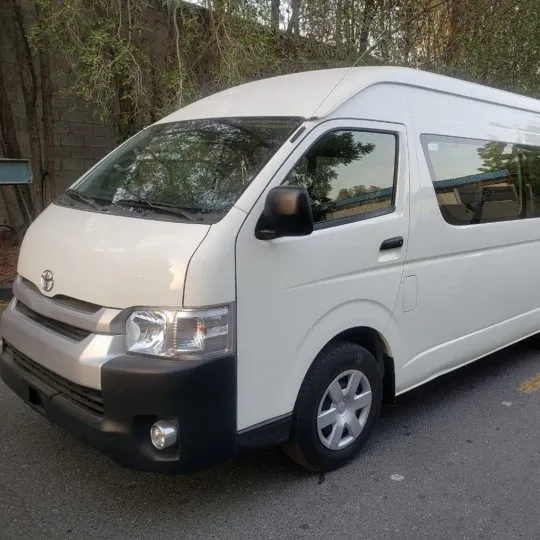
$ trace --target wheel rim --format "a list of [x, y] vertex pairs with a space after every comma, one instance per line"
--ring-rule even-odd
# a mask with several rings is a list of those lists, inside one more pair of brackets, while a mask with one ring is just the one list
[[351, 444], [360, 436], [366, 423], [372, 403], [372, 391], [367, 377], [360, 370], [348, 370], [337, 376], [327, 388], [319, 404], [317, 419], [317, 428], [319, 439], [324, 446], [331, 450], [340, 450]]

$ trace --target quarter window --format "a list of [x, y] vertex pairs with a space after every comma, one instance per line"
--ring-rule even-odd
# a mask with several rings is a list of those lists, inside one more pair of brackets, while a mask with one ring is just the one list
[[540, 216], [540, 148], [512, 144], [496, 141], [476, 140], [437, 136], [422, 135], [422, 143], [430, 170], [438, 202], [443, 218], [452, 225], [467, 225], [529, 218]]
[[392, 211], [394, 202], [397, 143], [396, 134], [362, 131], [340, 130], [328, 133], [319, 139], [305, 154], [286, 177], [284, 184], [289, 185], [306, 187], [311, 199], [315, 223], [322, 224], [343, 220], [350, 221]]

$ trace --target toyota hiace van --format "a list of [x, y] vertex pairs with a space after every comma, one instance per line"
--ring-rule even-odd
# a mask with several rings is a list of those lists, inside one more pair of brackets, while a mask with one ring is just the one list
[[350, 461], [369, 438], [383, 402], [539, 331], [540, 325], [540, 219], [540, 143], [540, 103], [532, 99], [413, 69], [376, 67], [313, 71], [263, 80], [232, 88], [184, 107], [133, 136], [86, 173], [40, 215], [27, 232], [21, 249], [13, 300], [3, 314], [1, 374], [6, 384], [34, 409], [127, 467], [175, 474], [205, 467], [260, 445], [282, 445], [297, 462], [314, 471], [327, 471]]

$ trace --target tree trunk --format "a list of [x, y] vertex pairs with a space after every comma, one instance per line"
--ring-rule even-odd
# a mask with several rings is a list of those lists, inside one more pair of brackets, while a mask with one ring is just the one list
[[342, 43], [342, 35], [343, 35], [342, 31], [343, 19], [344, 19], [343, 14], [343, 4], [342, 0], [336, 0], [335, 29], [334, 37], [335, 45], [338, 46]]
[[272, 27], [276, 30], [279, 30], [280, 18], [280, 0], [271, 0], [271, 23]]
[[301, 0], [291, 0], [291, 17], [287, 29], [287, 33], [297, 35], [299, 34], [300, 5]]
[[457, 49], [457, 40], [461, 32], [462, 18], [463, 15], [469, 17], [470, 13], [466, 11], [464, 6], [461, 0], [451, 0], [449, 8], [448, 31], [448, 37], [446, 45], [445, 54], [446, 63], [451, 66], [456, 59]]
[[415, 27], [414, 8], [411, 4], [407, 3], [404, 9], [403, 26], [403, 48], [401, 52], [401, 60], [404, 65], [408, 66], [411, 60], [410, 56], [414, 46], [414, 35]]
[[365, 54], [368, 49], [369, 43], [369, 34], [373, 18], [375, 14], [375, 0], [365, 0], [364, 11], [363, 9], [362, 17], [361, 26], [359, 34], [359, 42], [358, 47], [360, 55]]
[[343, 9], [343, 33], [344, 49], [349, 57], [357, 51], [356, 41], [358, 20], [357, 22], [358, 11], [357, 2], [354, 0], [347, 0]]
[[13, 244], [20, 245], [24, 236], [24, 234], [27, 228], [23, 216], [20, 211], [19, 199], [17, 195], [17, 190], [16, 186], [8, 185], [0, 185], [0, 193], [4, 203], [8, 220], [8, 225], [12, 232], [12, 238]]
[[37, 109], [37, 79], [29, 44], [27, 40], [22, 10], [17, 0], [10, 0], [9, 4], [12, 8], [13, 34], [18, 64], [18, 70], [21, 83], [26, 115], [27, 128], [30, 144], [32, 175], [31, 191], [33, 207], [36, 215], [43, 210], [42, 187], [43, 176], [42, 171], [41, 145]]
[[[5, 68], [3, 60], [1, 46], [0, 48], [0, 132], [2, 144], [2, 154], [6, 157], [16, 159], [21, 157], [20, 147], [17, 139], [15, 125], [11, 107], [8, 100], [4, 78]], [[1, 193], [5, 206], [9, 224], [14, 232], [15, 242], [20, 243], [27, 227], [31, 221], [31, 215], [24, 197], [23, 188], [12, 186], [1, 186]]]
[[1, 45], [0, 48], [0, 133], [2, 137], [2, 150], [5, 157], [16, 159], [22, 158], [19, 144], [16, 135], [16, 131], [14, 119], [10, 103], [8, 99], [4, 77], [5, 69]]
[[48, 51], [40, 51], [39, 56], [42, 91], [43, 126], [44, 148], [46, 164], [45, 169], [46, 183], [43, 187], [43, 194], [44, 204], [48, 205], [56, 196], [55, 159], [54, 129], [53, 106], [53, 92], [51, 79], [49, 55]]
[[[45, 161], [45, 168], [44, 173], [45, 181], [42, 187], [43, 191], [43, 200], [44, 206], [48, 205], [56, 196], [55, 161], [54, 127], [53, 106], [53, 89], [52, 85], [50, 64], [49, 51], [42, 47], [39, 52], [39, 61], [41, 84], [42, 112], [43, 116], [43, 130]], [[36, 9], [38, 20], [41, 13], [40, 6], [36, 2]]]

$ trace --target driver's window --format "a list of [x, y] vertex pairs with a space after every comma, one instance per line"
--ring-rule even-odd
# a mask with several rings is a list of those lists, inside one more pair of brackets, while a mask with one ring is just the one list
[[340, 130], [325, 134], [311, 147], [290, 172], [284, 181], [284, 185], [301, 186], [306, 187], [312, 202], [315, 223], [323, 223], [339, 220], [352, 220], [388, 212], [393, 209], [397, 147], [397, 136], [391, 133], [345, 130]]

